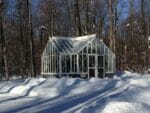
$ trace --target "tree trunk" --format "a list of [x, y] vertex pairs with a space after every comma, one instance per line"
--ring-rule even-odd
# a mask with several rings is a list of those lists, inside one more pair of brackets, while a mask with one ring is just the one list
[[142, 35], [145, 36], [146, 36], [146, 25], [145, 22], [146, 24], [145, 19], [144, 6], [144, 1], [146, 0], [141, 0], [141, 12], [142, 24]]
[[90, 1], [86, 0], [85, 0], [86, 10], [86, 34], [88, 34], [90, 30], [89, 29], [89, 3], [88, 2]]
[[1, 30], [0, 31], [1, 33], [0, 34], [1, 36], [2, 48], [3, 59], [5, 71], [5, 76], [6, 80], [9, 80], [8, 67], [7, 61], [6, 48], [6, 37], [4, 35], [3, 22], [3, 17], [2, 19], [3, 15], [3, 7], [1, 4], [0, 11], [0, 26]]
[[80, 37], [82, 35], [81, 22], [80, 17], [79, 4], [78, 0], [75, 0], [74, 3], [75, 17], [75, 24], [77, 24], [78, 34]]
[[114, 19], [115, 23], [114, 27], [115, 25], [114, 34], [114, 51], [116, 54], [116, 40], [118, 37], [118, 12], [117, 14], [118, 8], [117, 10], [118, 4], [118, 0], [115, 0], [115, 2], [114, 6], [115, 4], [114, 8], [115, 6], [114, 12], [115, 18]]
[[34, 45], [33, 32], [32, 18], [31, 9], [31, 2], [30, 4], [29, 0], [27, 0], [28, 13], [29, 19], [29, 26], [30, 30], [29, 28], [30, 32], [30, 45], [31, 59], [31, 73], [32, 77], [36, 77], [35, 63], [34, 52]]
[[114, 43], [113, 29], [113, 23], [114, 19], [113, 10], [113, 4], [112, 0], [110, 0], [108, 1], [109, 13], [109, 46], [112, 50], [113, 52], [114, 50], [114, 46], [113, 48], [114, 44], [113, 41]]
[[19, 20], [19, 25], [20, 29], [19, 27], [20, 32], [20, 36], [21, 50], [22, 50], [21, 53], [21, 60], [22, 58], [21, 62], [20, 73], [21, 71], [22, 80], [24, 77], [24, 71], [25, 67], [24, 69], [25, 65], [25, 56], [24, 51], [25, 53], [24, 48], [24, 42], [23, 38], [24, 40], [23, 31], [23, 26], [22, 15], [22, 11], [21, 6], [22, 8], [22, 4], [21, 0], [18, 1], [19, 8], [18, 6]]
[[71, 36], [72, 27], [71, 24], [71, 15], [68, 1], [69, 0], [65, 0], [66, 9], [67, 11], [68, 23], [68, 35]]

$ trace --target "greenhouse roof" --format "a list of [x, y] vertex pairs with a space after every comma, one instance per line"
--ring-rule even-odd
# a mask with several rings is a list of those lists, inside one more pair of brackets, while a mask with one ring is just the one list
[[82, 49], [83, 49], [91, 42], [95, 39], [96, 39], [96, 35], [94, 34], [95, 35], [90, 35], [78, 37], [72, 38], [74, 37], [54, 37], [50, 38], [51, 42], [55, 45], [54, 46], [57, 50], [58, 51], [62, 53], [69, 54], [79, 53]]
[[44, 54], [49, 54], [51, 46], [53, 46], [55, 50], [56, 50], [58, 54], [76, 54], [81, 52], [85, 47], [90, 46], [94, 48], [97, 47], [99, 52], [100, 52], [102, 55], [104, 51], [106, 55], [107, 54], [109, 53], [111, 54], [115, 54], [104, 44], [105, 43], [97, 38], [96, 37], [95, 33], [94, 35], [90, 35], [78, 37], [52, 37], [50, 38], [48, 43], [46, 47], [47, 49], [44, 50]]

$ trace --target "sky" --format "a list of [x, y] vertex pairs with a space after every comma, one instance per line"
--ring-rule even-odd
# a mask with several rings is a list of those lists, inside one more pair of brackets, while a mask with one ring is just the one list
[[39, 2], [39, 0], [32, 0], [32, 3], [34, 7], [37, 7]]

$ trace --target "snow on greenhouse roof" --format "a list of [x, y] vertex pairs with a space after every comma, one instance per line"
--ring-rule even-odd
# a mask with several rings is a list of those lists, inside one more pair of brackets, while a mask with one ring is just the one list
[[52, 39], [56, 39], [69, 40], [75, 40], [79, 41], [86, 40], [90, 38], [95, 38], [96, 36], [96, 34], [92, 34], [94, 35], [89, 35], [76, 37], [59, 37], [53, 36]]
[[90, 35], [78, 37], [54, 37], [50, 38], [50, 39], [54, 45], [54, 46], [57, 50], [59, 52], [67, 54], [75, 53], [79, 53], [84, 47], [87, 47], [85, 46], [96, 38], [96, 37], [95, 33], [94, 35]]

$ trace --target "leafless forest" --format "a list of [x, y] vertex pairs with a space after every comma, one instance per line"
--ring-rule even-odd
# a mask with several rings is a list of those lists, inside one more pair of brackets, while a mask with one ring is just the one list
[[150, 35], [150, 0], [0, 0], [0, 74], [1, 78], [9, 79], [14, 75], [21, 75], [23, 79], [29, 75], [35, 77], [40, 74], [41, 62], [41, 55], [44, 48], [48, 40], [49, 36], [79, 36], [91, 34], [95, 34], [107, 44], [112, 50], [116, 55], [116, 61], [117, 70], [127, 70], [137, 72], [144, 72], [149, 69], [150, 61], [150, 51], [148, 38]]

